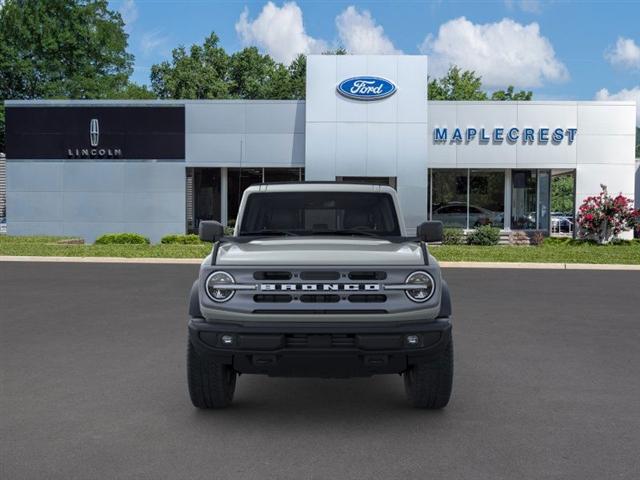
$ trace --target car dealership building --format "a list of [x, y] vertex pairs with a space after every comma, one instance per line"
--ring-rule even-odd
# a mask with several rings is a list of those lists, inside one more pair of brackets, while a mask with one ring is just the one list
[[84, 237], [89, 242], [106, 232], [138, 232], [158, 242], [162, 235], [195, 231], [200, 220], [215, 219], [226, 223], [235, 218], [242, 191], [254, 183], [294, 181], [345, 181], [383, 183], [397, 188], [407, 225], [414, 226], [430, 217], [466, 229], [489, 223], [504, 230], [554, 230], [550, 199], [550, 183], [555, 175], [568, 175], [574, 180], [576, 204], [600, 191], [600, 184], [606, 184], [611, 192], [633, 197], [636, 179], [635, 150], [636, 106], [633, 102], [534, 101], [530, 102], [447, 102], [427, 100], [428, 59], [424, 56], [313, 55], [308, 57], [306, 101], [228, 100], [124, 101], [6, 101], [6, 189], [7, 233], [14, 235], [48, 234]]

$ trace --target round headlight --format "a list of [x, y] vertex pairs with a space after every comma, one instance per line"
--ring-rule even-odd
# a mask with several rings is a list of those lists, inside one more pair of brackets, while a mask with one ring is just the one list
[[405, 283], [413, 286], [415, 283], [416, 289], [411, 288], [405, 291], [405, 292], [409, 299], [415, 302], [424, 302], [431, 298], [435, 290], [435, 283], [433, 278], [429, 273], [422, 271], [418, 271], [410, 274], [406, 279]]
[[234, 290], [224, 289], [224, 284], [234, 284], [235, 282], [234, 278], [229, 274], [223, 271], [217, 271], [210, 274], [206, 281], [205, 288], [206, 292], [210, 299], [216, 302], [225, 302], [231, 299], [234, 293]]

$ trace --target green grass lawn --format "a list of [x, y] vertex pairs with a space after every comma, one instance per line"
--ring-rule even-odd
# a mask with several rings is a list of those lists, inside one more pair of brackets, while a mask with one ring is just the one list
[[[584, 243], [571, 244], [551, 243], [540, 246], [483, 246], [449, 245], [433, 246], [429, 249], [435, 257], [442, 261], [520, 262], [530, 262], [612, 264], [640, 264], [640, 241], [626, 244], [601, 246]], [[197, 245], [92, 245], [60, 244], [62, 237], [24, 237], [0, 236], [0, 255], [15, 256], [58, 256], [81, 257], [166, 258], [203, 258], [210, 252], [211, 246], [207, 244]]]

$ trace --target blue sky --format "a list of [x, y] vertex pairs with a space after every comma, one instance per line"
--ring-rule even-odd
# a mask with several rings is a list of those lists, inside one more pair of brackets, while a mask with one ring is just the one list
[[123, 13], [130, 36], [129, 49], [136, 56], [134, 79], [140, 83], [148, 83], [150, 65], [169, 58], [171, 49], [178, 45], [199, 44], [210, 31], [216, 31], [228, 53], [252, 44], [286, 64], [298, 52], [315, 53], [341, 44], [353, 53], [385, 53], [430, 54], [430, 73], [438, 75], [452, 63], [481, 72], [489, 90], [513, 84], [518, 88], [532, 89], [536, 99], [640, 99], [640, 0], [614, 1], [541, 1], [534, 0], [438, 1], [309, 1], [299, 0], [290, 2], [175, 0], [113, 0], [110, 5]]

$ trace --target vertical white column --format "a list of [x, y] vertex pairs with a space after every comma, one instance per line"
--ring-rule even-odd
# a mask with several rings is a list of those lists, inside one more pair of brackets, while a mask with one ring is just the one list
[[220, 188], [220, 199], [221, 223], [226, 227], [228, 220], [228, 168], [224, 166], [221, 170], [221, 174], [220, 179], [221, 183]]
[[511, 169], [506, 169], [505, 172], [504, 209], [504, 225], [503, 229], [509, 231], [511, 224], [511, 216], [512, 186], [512, 182]]

